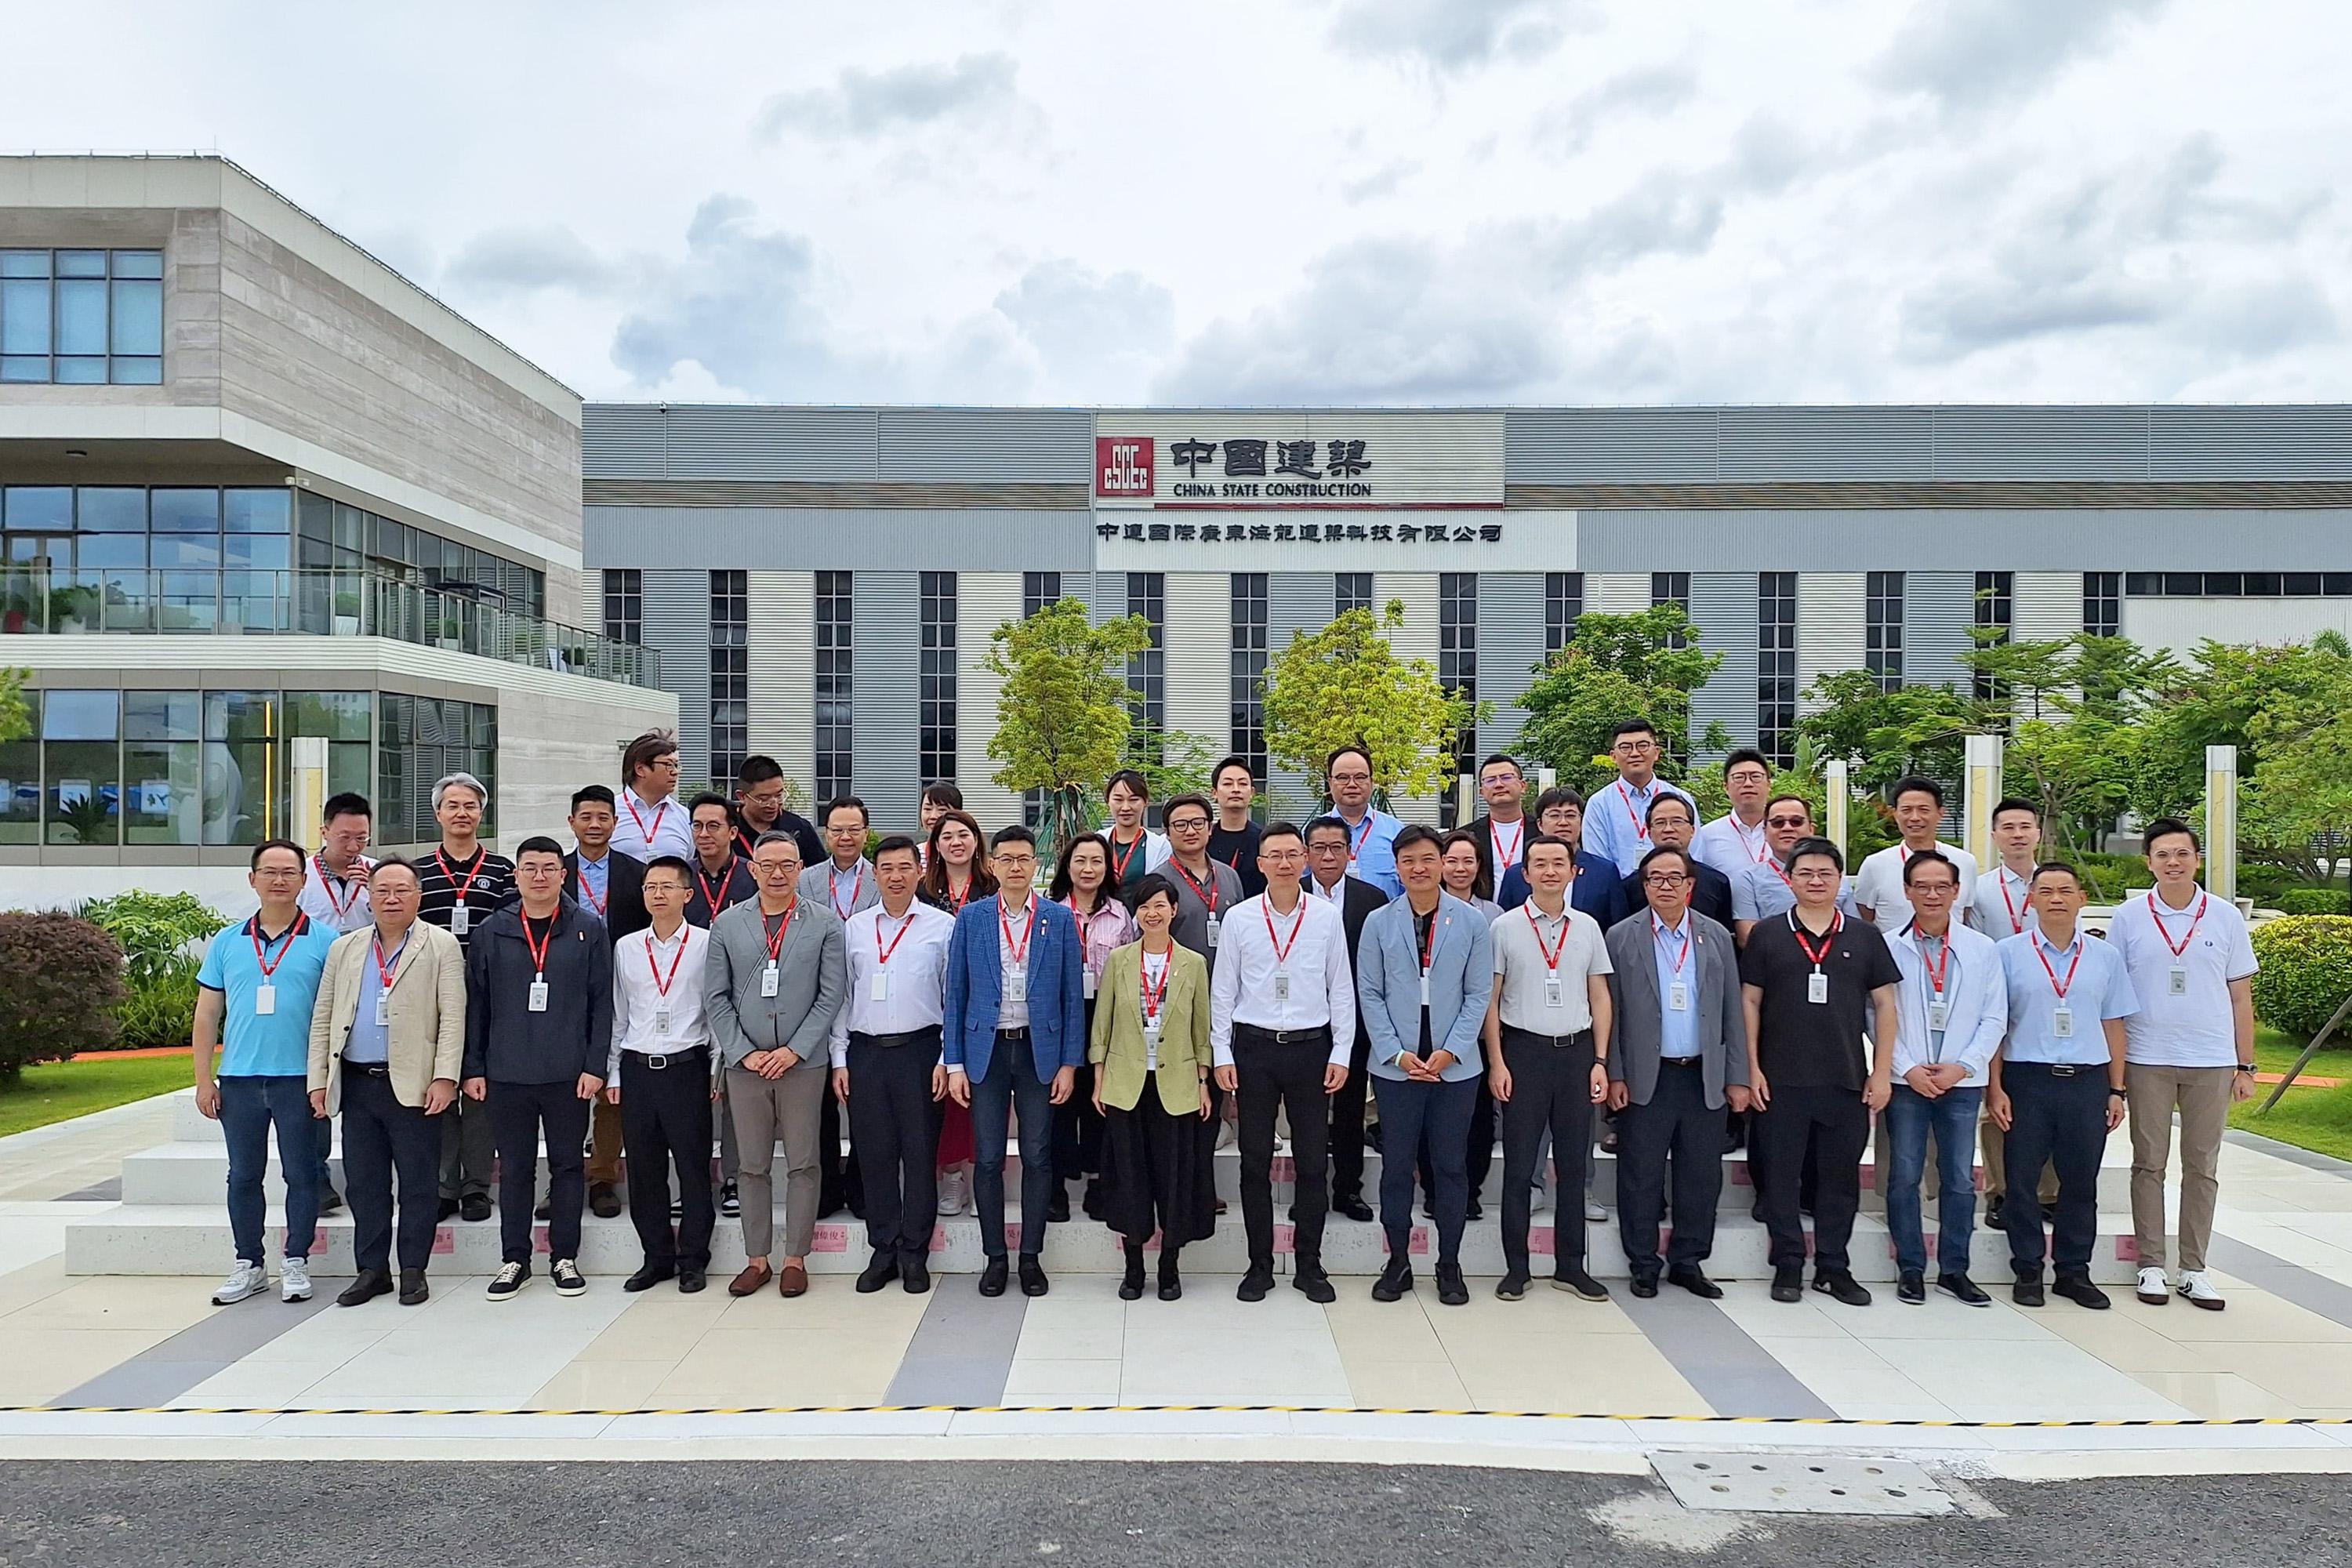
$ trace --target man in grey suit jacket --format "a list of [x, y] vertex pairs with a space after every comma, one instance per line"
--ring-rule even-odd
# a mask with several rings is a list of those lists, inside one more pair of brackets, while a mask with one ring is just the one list
[[758, 838], [751, 858], [760, 890], [757, 899], [735, 905], [713, 921], [705, 973], [705, 1010], [728, 1074], [728, 1107], [738, 1134], [743, 1236], [750, 1262], [730, 1285], [730, 1295], [750, 1296], [770, 1279], [773, 1233], [772, 1159], [781, 1132], [786, 1166], [786, 1232], [783, 1265], [773, 1271], [781, 1295], [795, 1298], [807, 1290], [806, 1265], [819, 1199], [818, 1154], [822, 1106], [828, 1089], [831, 1027], [846, 997], [847, 976], [842, 924], [830, 910], [796, 894], [802, 867], [799, 845], [790, 835], [770, 832]]
[[1722, 1180], [1726, 1103], [1746, 1110], [1748, 1057], [1736, 945], [1728, 929], [1689, 907], [1696, 868], [1686, 849], [1660, 847], [1648, 851], [1636, 873], [1648, 907], [1607, 932], [1617, 1046], [1608, 1058], [1612, 1105], [1617, 1109], [1619, 1226], [1636, 1297], [1654, 1297], [1661, 1269], [1660, 1226], [1671, 1159], [1674, 1226], [1665, 1269], [1667, 1279], [1706, 1300], [1723, 1295], [1700, 1267], [1710, 1253]]

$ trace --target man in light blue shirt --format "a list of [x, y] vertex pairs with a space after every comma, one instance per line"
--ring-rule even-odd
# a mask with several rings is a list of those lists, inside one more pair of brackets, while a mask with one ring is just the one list
[[[2008, 1035], [1993, 1068], [1988, 1097], [1993, 1118], [2006, 1134], [2008, 1176], [2015, 1191], [2031, 1192], [2046, 1163], [2054, 1163], [2059, 1184], [2052, 1256], [2055, 1292], [2089, 1310], [2105, 1310], [2110, 1300], [2089, 1279], [2089, 1261], [2096, 1236], [2096, 1184], [2105, 1137], [2125, 1120], [2126, 1032], [2123, 1021], [2139, 1008], [2122, 953], [2077, 925], [2085, 897], [2078, 874], [2064, 863], [2050, 862], [2035, 868], [2030, 895], [2040, 925], [1999, 943], [2008, 996]], [[2042, 1267], [2046, 1243], [2038, 1203], [2007, 1204], [2003, 1216], [2011, 1242], [2014, 1300], [2026, 1307], [2044, 1305]]]
[[346, 1062], [364, 1066], [387, 1064], [389, 1050], [389, 1027], [384, 1010], [379, 1005], [379, 997], [384, 987], [384, 975], [394, 973], [413, 932], [413, 925], [388, 952], [378, 946], [376, 961], [361, 966], [358, 1005], [342, 1055]]
[[1326, 760], [1326, 781], [1335, 815], [1346, 825], [1349, 837], [1349, 873], [1381, 890], [1391, 900], [1404, 891], [1395, 866], [1392, 842], [1403, 825], [1397, 817], [1372, 807], [1373, 776], [1370, 752], [1362, 746], [1347, 745], [1333, 751]]
[[1655, 728], [1648, 720], [1633, 719], [1618, 724], [1611, 750], [1620, 778], [1594, 793], [1586, 804], [1582, 823], [1582, 849], [1612, 860], [1620, 878], [1632, 876], [1652, 847], [1646, 821], [1650, 805], [1662, 792], [1690, 801], [1695, 821], [1698, 808], [1688, 793], [1654, 776], [1662, 751]]

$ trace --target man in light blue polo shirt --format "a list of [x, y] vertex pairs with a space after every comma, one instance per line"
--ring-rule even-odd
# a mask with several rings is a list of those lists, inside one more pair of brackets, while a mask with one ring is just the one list
[[1617, 725], [1610, 751], [1620, 778], [1596, 792], [1586, 801], [1582, 822], [1582, 850], [1611, 860], [1620, 879], [1632, 876], [1653, 846], [1647, 825], [1649, 807], [1661, 793], [1676, 795], [1691, 803], [1695, 821], [1698, 808], [1687, 792], [1657, 777], [1654, 772], [1664, 753], [1654, 726], [1645, 719], [1630, 719]]
[[[2088, 1278], [2097, 1226], [2096, 1186], [2105, 1140], [2125, 1120], [2126, 1032], [2123, 1020], [2139, 1011], [2135, 990], [2121, 952], [2076, 923], [2086, 898], [2078, 875], [2069, 865], [2051, 861], [2035, 868], [2029, 894], [2040, 925], [1999, 942], [2008, 995], [2008, 1034], [1994, 1064], [1987, 1096], [1993, 1119], [2007, 1136], [2007, 1174], [2015, 1191], [2032, 1193], [2046, 1163], [2054, 1163], [2059, 1184], [2052, 1255], [2054, 1291], [2089, 1310], [2105, 1310], [2110, 1300]], [[2044, 1305], [2042, 1267], [2046, 1247], [2039, 1204], [2021, 1202], [2005, 1205], [2003, 1217], [2011, 1243], [2014, 1300], [2026, 1307]]]
[[1397, 817], [1371, 806], [1374, 781], [1370, 752], [1362, 746], [1346, 744], [1326, 757], [1326, 783], [1335, 815], [1349, 829], [1349, 873], [1379, 889], [1391, 900], [1404, 890], [1394, 863], [1393, 841], [1403, 825]]
[[[274, 838], [252, 851], [248, 880], [261, 905], [256, 916], [213, 937], [200, 967], [193, 1039], [195, 1099], [202, 1113], [223, 1123], [229, 1158], [226, 1193], [236, 1261], [212, 1301], [229, 1305], [267, 1290], [265, 1175], [273, 1123], [287, 1192], [281, 1289], [289, 1303], [310, 1298], [307, 1255], [316, 1232], [327, 1124], [314, 1119], [307, 1093], [309, 1040], [313, 1007], [328, 951], [339, 933], [299, 908], [309, 863], [301, 847]], [[216, 1071], [215, 1050], [224, 1046]]]

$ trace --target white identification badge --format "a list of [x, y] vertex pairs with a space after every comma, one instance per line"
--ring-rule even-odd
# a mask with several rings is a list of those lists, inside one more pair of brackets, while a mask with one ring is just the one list
[[468, 934], [470, 930], [470, 909], [467, 904], [460, 902], [452, 907], [448, 930], [454, 935], [462, 937]]
[[877, 1003], [887, 1001], [889, 992], [889, 979], [887, 968], [877, 968], [869, 978], [869, 1000]]
[[1561, 980], [1557, 973], [1548, 973], [1544, 983], [1544, 1000], [1546, 1007], [1559, 1007], [1564, 1005], [1564, 992]]
[[550, 987], [542, 977], [534, 980], [530, 987], [528, 996], [528, 1010], [534, 1013], [545, 1013], [548, 1009]]
[[1096, 998], [1098, 987], [1098, 974], [1094, 969], [1088, 968], [1083, 972], [1083, 995], [1089, 1000]]
[[1420, 1005], [1425, 1008], [1430, 1005], [1431, 996], [1431, 984], [1430, 970], [1424, 969], [1421, 972], [1420, 982]]
[[1940, 1031], [1948, 1027], [1949, 1010], [1948, 1002], [1938, 994], [1929, 1004], [1927, 1009], [1927, 1022], [1930, 1030]]
[[1007, 1001], [1026, 1001], [1026, 977], [1025, 965], [1013, 965], [1004, 972], [1003, 998]]
[[257, 985], [254, 994], [254, 1010], [257, 1016], [269, 1016], [274, 1015], [276, 1010], [276, 988], [274, 984], [264, 983]]
[[380, 990], [376, 994], [373, 1011], [373, 1024], [378, 1026], [386, 1026], [389, 1023], [389, 991]]
[[1686, 1011], [1689, 1005], [1687, 982], [1675, 981], [1670, 984], [1667, 1005], [1673, 1011]]
[[667, 1007], [659, 1007], [653, 1014], [652, 1026], [656, 1035], [666, 1037], [670, 1034], [672, 1027], [672, 1018]]
[[1205, 926], [1207, 945], [1213, 949], [1218, 945], [1221, 932], [1221, 919], [1213, 912], [1207, 916]]
[[1146, 1021], [1143, 1029], [1143, 1035], [1149, 1051], [1156, 1052], [1161, 1040], [1161, 1026], [1157, 1020]]
[[2169, 968], [2168, 982], [2169, 995], [2185, 995], [2188, 991], [2188, 972], [2185, 967], [2177, 964]]
[[1815, 969], [1808, 977], [1807, 1002], [1813, 1005], [1825, 1005], [1829, 998], [1829, 987], [1826, 973]]
[[761, 995], [764, 998], [774, 998], [779, 994], [780, 984], [780, 973], [778, 964], [772, 961], [763, 967], [761, 984]]
[[2073, 1011], [2070, 1005], [2061, 1005], [2053, 1009], [2052, 1016], [2052, 1031], [2053, 1037], [2063, 1039], [2074, 1037], [2074, 1023]]
[[1274, 975], [1274, 991], [1276, 1000], [1287, 1000], [1290, 993], [1290, 978], [1286, 970], [1278, 968]]

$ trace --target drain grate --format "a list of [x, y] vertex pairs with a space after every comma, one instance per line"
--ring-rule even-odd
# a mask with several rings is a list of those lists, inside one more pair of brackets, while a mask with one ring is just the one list
[[1653, 1453], [1653, 1467], [1685, 1509], [1759, 1512], [1916, 1516], [1941, 1516], [1959, 1511], [1955, 1500], [1914, 1462], [1802, 1454]]

